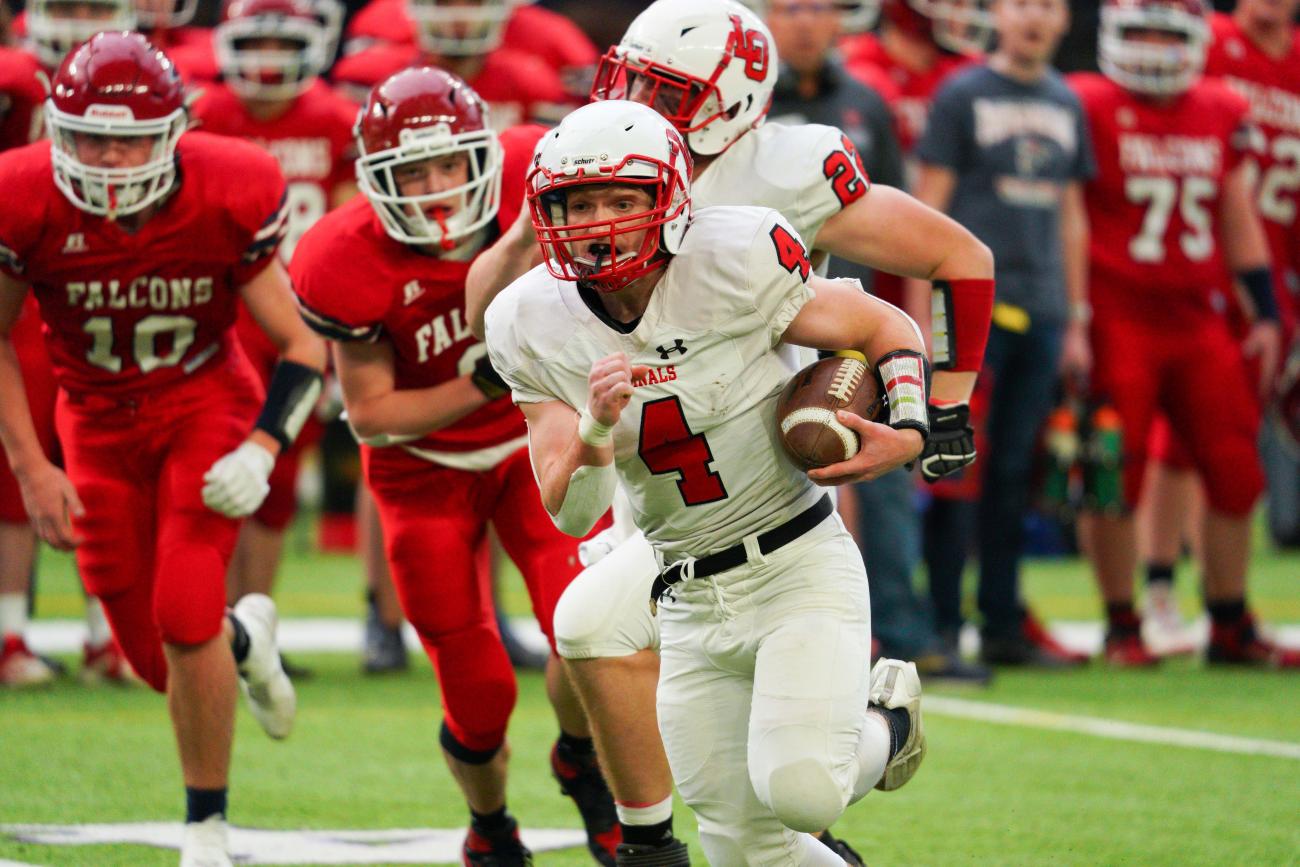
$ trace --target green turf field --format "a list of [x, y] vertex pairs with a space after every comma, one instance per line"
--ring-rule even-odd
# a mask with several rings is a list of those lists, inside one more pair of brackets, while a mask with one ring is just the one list
[[[931, 752], [915, 782], [897, 793], [874, 793], [848, 812], [835, 831], [856, 845], [871, 865], [1300, 865], [1300, 760], [1107, 739], [1025, 725], [1002, 725], [934, 713], [926, 718]], [[436, 685], [426, 662], [405, 676], [376, 680], [360, 677], [354, 656], [339, 654], [295, 659], [316, 668], [316, 678], [301, 685], [299, 725], [290, 741], [272, 744], [241, 710], [230, 816], [235, 824], [268, 828], [460, 828], [467, 816], [438, 754]], [[84, 689], [70, 680], [50, 690], [0, 693], [0, 823], [84, 823], [179, 820], [184, 805], [163, 700], [145, 690]], [[1066, 674], [1004, 673], [988, 691], [931, 693], [1032, 709], [1285, 742], [1300, 750], [1300, 675], [1211, 671], [1181, 661], [1156, 672], [1112, 672], [1099, 667]], [[524, 675], [512, 729], [511, 808], [528, 827], [577, 827], [576, 815], [548, 777], [546, 757], [555, 730], [539, 675]], [[360, 615], [357, 568], [350, 559], [311, 555], [301, 534], [291, 546], [280, 595], [283, 615]], [[1098, 606], [1084, 569], [1076, 562], [1035, 562], [1028, 567], [1027, 594], [1049, 619], [1094, 619]], [[138, 846], [59, 847], [23, 844], [0, 835], [0, 860], [53, 865], [175, 865], [176, 853]], [[1262, 552], [1256, 560], [1253, 601], [1262, 616], [1276, 622], [1300, 623], [1300, 557]], [[66, 559], [45, 555], [41, 615], [78, 617], [81, 606]], [[579, 849], [539, 855], [539, 865], [593, 864]], [[694, 822], [679, 806], [678, 831], [695, 846]], [[1195, 601], [1188, 568], [1184, 578], [1189, 612]]]

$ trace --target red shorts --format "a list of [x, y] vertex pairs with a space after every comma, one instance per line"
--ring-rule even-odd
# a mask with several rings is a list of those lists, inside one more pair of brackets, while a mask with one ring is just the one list
[[1264, 487], [1256, 442], [1260, 413], [1240, 347], [1222, 319], [1208, 315], [1195, 327], [1171, 327], [1113, 319], [1096, 319], [1091, 327], [1094, 356], [1093, 384], [1098, 397], [1110, 400], [1120, 416], [1123, 428], [1125, 497], [1130, 506], [1138, 502], [1155, 420], [1161, 413], [1167, 418], [1175, 438], [1185, 445], [1191, 467], [1197, 470], [1203, 479], [1211, 508], [1228, 514], [1243, 515], [1250, 511]]
[[478, 752], [500, 746], [516, 696], [515, 676], [497, 630], [490, 575], [477, 557], [490, 521], [504, 548], [523, 575], [539, 625], [553, 646], [552, 617], [560, 595], [580, 570], [576, 540], [558, 531], [542, 505], [525, 446], [489, 471], [475, 472], [444, 467], [414, 456], [397, 447], [374, 449], [362, 446], [365, 473], [379, 511], [388, 562], [404, 612], [420, 636], [438, 674], [447, 727], [459, 743]]
[[[57, 450], [54, 420], [57, 385], [43, 337], [39, 313], [32, 302], [25, 306], [10, 335], [20, 365], [28, 404], [38, 440], [47, 457], [54, 458]], [[28, 521], [19, 486], [7, 462], [0, 463], [0, 522], [24, 524]]]
[[162, 390], [128, 398], [61, 394], [56, 415], [67, 471], [87, 512], [75, 525], [85, 540], [76, 550], [77, 566], [88, 593], [102, 599], [115, 636], [134, 669], [155, 689], [164, 690], [167, 670], [161, 643], [192, 645], [208, 641], [220, 632], [226, 605], [226, 571], [240, 523], [209, 510], [201, 500], [202, 478], [212, 463], [246, 439], [261, 405], [256, 384], [241, 354], [234, 353], [224, 365]]

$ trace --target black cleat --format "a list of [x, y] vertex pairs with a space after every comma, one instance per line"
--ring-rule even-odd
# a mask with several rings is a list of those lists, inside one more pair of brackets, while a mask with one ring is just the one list
[[850, 846], [847, 842], [836, 838], [828, 828], [817, 838], [821, 842], [844, 860], [849, 867], [866, 867], [865, 863], [859, 853]]
[[646, 845], [621, 843], [617, 846], [616, 867], [689, 867], [690, 861], [688, 848], [684, 842], [674, 837], [658, 844]]
[[465, 867], [530, 867], [533, 863], [532, 853], [523, 845], [520, 839], [517, 823], [512, 819], [510, 832], [503, 836], [490, 838], [482, 834], [472, 825], [464, 842], [462, 852], [462, 862]]
[[551, 764], [553, 775], [559, 784], [562, 793], [573, 799], [578, 808], [586, 830], [589, 850], [595, 860], [606, 867], [616, 867], [616, 850], [623, 839], [613, 799], [594, 756], [577, 756], [558, 741], [551, 752]]

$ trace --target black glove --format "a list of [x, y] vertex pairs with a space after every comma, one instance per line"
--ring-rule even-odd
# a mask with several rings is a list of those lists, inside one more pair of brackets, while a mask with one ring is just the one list
[[487, 397], [493, 400], [509, 394], [512, 389], [493, 367], [487, 353], [478, 359], [471, 374], [471, 382]]
[[927, 482], [932, 483], [973, 463], [976, 458], [974, 432], [970, 424], [970, 410], [967, 404], [962, 403], [939, 407], [931, 404], [928, 409], [930, 431], [919, 458], [922, 475]]

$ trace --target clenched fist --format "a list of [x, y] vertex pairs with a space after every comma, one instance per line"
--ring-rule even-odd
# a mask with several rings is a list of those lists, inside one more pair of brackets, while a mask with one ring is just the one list
[[588, 412], [597, 423], [612, 428], [618, 421], [624, 408], [632, 398], [634, 374], [644, 375], [647, 368], [640, 366], [634, 369], [625, 353], [619, 352], [596, 361], [592, 366], [589, 378]]

